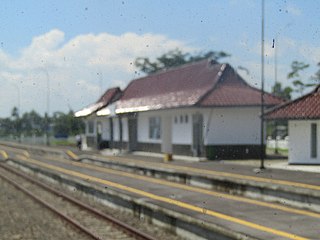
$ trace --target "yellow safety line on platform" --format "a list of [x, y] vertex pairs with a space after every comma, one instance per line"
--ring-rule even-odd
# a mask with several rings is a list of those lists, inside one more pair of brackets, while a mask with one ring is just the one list
[[7, 160], [8, 159], [8, 155], [4, 150], [0, 150], [0, 153], [4, 159], [5, 160]]
[[228, 177], [235, 178], [243, 180], [250, 180], [252, 181], [268, 183], [284, 185], [295, 187], [299, 187], [304, 188], [315, 190], [320, 190], [320, 186], [302, 183], [283, 180], [272, 179], [252, 176], [233, 173], [224, 172], [211, 170], [201, 169], [175, 165], [171, 164], [166, 164], [154, 162], [151, 163], [146, 161], [126, 158], [119, 157], [113, 156], [110, 156], [106, 157], [102, 157], [107, 160], [112, 160], [126, 162], [130, 161], [132, 163], [138, 163], [138, 162], [144, 165], [148, 165], [152, 167], [158, 166], [169, 169], [183, 170], [187, 172], [191, 172], [203, 174], [207, 174], [211, 175]]
[[16, 153], [22, 153], [25, 157], [29, 158], [30, 156], [29, 152], [25, 150], [17, 149], [13, 147], [6, 146], [2, 146], [2, 148], [10, 149], [9, 151]]
[[174, 205], [183, 208], [215, 217], [231, 222], [235, 223], [258, 230], [269, 233], [279, 236], [289, 238], [287, 239], [304, 240], [308, 239], [300, 236], [271, 228], [244, 220], [237, 218], [224, 214], [207, 209], [176, 200], [164, 197], [154, 194], [113, 182], [95, 177], [81, 173], [69, 170], [59, 167], [40, 162], [36, 160], [26, 159], [22, 161], [25, 161], [34, 164], [63, 173], [83, 179], [89, 181], [91, 181], [103, 184], [129, 192], [133, 193], [156, 200]]
[[79, 160], [79, 157], [74, 153], [70, 150], [67, 150], [66, 152], [68, 156], [69, 156], [74, 160]]
[[[224, 198], [236, 201], [257, 205], [274, 209], [281, 210], [287, 212], [303, 215], [318, 218], [320, 218], [320, 214], [304, 210], [296, 209], [272, 203], [269, 203], [238, 196], [217, 192], [212, 190], [208, 190], [182, 184], [154, 178], [139, 175], [111, 169], [103, 168], [84, 163], [73, 162], [71, 163], [67, 163], [76, 166], [83, 167], [97, 171], [131, 178], [159, 184], [163, 185], [182, 189], [209, 195], [221, 198]], [[63, 162], [62, 160], [55, 159], [58, 161]]]
[[26, 158], [30, 158], [30, 155], [28, 151], [24, 150], [23, 153], [23, 154]]

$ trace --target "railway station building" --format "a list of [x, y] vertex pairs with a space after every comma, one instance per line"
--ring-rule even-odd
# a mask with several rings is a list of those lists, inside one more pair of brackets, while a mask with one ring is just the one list
[[[260, 119], [261, 91], [245, 82], [239, 74], [228, 64], [221, 64], [211, 60], [203, 60], [159, 72], [131, 81], [123, 91], [117, 90], [118, 95], [110, 101], [105, 101], [97, 107], [92, 107], [100, 101], [75, 113], [77, 117], [85, 117], [87, 143], [89, 147], [104, 147], [124, 149], [130, 151], [142, 151], [192, 156], [211, 159], [246, 159], [259, 157], [261, 152], [260, 139]], [[264, 93], [265, 107], [272, 107], [284, 101], [268, 93]]]
[[320, 85], [318, 85], [312, 92], [297, 99], [283, 104], [276, 107], [265, 114], [265, 118], [268, 120], [288, 120], [289, 138], [289, 143], [288, 160], [289, 164], [320, 164]]

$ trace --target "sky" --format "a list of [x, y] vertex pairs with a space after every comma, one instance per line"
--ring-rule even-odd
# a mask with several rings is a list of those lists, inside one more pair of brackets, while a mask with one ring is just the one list
[[[133, 0], [129, 1], [93, 0], [88, 1], [74, 0], [36, 1], [2, 0], [0, 11], [0, 117], [9, 117], [14, 106], [19, 108], [21, 114], [34, 110], [42, 115], [47, 111], [51, 116], [55, 111], [67, 112], [71, 110], [76, 111], [96, 101], [107, 88], [120, 86], [123, 90], [131, 80], [143, 76], [132, 64], [137, 57], [147, 57], [154, 59], [164, 53], [177, 48], [193, 54], [209, 51], [224, 51], [232, 55], [220, 61], [230, 63], [251, 86], [261, 87], [261, 0], [203, 0], [199, 1], [187, 0]], [[303, 79], [308, 80], [318, 69], [317, 64], [320, 60], [320, 24], [320, 0], [265, 0], [265, 26], [264, 30], [265, 62], [265, 89], [270, 92], [275, 80], [275, 59], [277, 59], [277, 80], [286, 86], [292, 83], [287, 78], [292, 61], [297, 60], [310, 64], [310, 68], [303, 72]], [[240, 69], [245, 67], [249, 72]]]

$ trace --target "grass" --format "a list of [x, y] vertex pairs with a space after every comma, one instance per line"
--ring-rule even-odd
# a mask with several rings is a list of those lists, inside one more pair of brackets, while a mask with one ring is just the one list
[[[285, 156], [288, 156], [288, 149], [284, 149], [278, 148], [278, 154]], [[273, 148], [267, 148], [266, 151], [268, 155], [274, 155], [275, 153], [275, 149]]]

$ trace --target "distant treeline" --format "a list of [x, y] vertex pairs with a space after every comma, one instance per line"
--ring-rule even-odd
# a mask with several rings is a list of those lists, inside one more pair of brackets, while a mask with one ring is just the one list
[[6, 118], [0, 118], [0, 136], [18, 136], [22, 135], [27, 136], [41, 136], [47, 133], [54, 136], [59, 137], [65, 137], [78, 134], [84, 132], [85, 126], [82, 120], [74, 117], [74, 112], [70, 111], [67, 113], [60, 112], [56, 112], [51, 116], [42, 116], [33, 110], [25, 113], [20, 117], [18, 110], [15, 106], [12, 111], [11, 116]]

